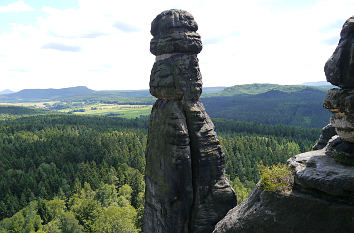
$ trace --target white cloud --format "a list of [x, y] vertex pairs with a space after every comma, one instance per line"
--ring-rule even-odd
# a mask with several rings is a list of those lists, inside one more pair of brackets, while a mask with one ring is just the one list
[[6, 6], [0, 6], [0, 12], [20, 12], [31, 11], [35, 10], [33, 8], [22, 1], [17, 1], [17, 2], [10, 4]]
[[[79, 0], [77, 8], [62, 10], [45, 7], [41, 8], [43, 13], [35, 25], [28, 26], [16, 24], [12, 24], [12, 31], [0, 34], [0, 78], [2, 87], [11, 89], [61, 87], [84, 85], [94, 89], [147, 89], [154, 56], [149, 52], [150, 32], [151, 22], [157, 14], [164, 10], [174, 8], [182, 8], [193, 14], [199, 25], [199, 32], [204, 43], [204, 48], [199, 56], [204, 85], [209, 86], [231, 85], [256, 82], [269, 83], [294, 84], [309, 81], [324, 80], [323, 67], [326, 60], [332, 53], [339, 38], [340, 29], [346, 18], [351, 16], [354, 2], [345, 0], [332, 0], [320, 1], [301, 8], [281, 10], [269, 7], [264, 7], [263, 3], [272, 4], [271, 0], [259, 0], [247, 1], [235, 0], [213, 1], [191, 1], [187, 0], [173, 1], [158, 0], [154, 1]], [[13, 72], [24, 70], [28, 72]]]

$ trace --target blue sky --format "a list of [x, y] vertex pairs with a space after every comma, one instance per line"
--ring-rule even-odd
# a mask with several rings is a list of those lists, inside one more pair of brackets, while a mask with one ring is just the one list
[[204, 45], [199, 57], [204, 86], [229, 86], [238, 84], [255, 83], [299, 84], [304, 82], [325, 80], [323, 69], [325, 61], [330, 57], [338, 42], [340, 30], [345, 20], [353, 15], [354, 1], [344, 0], [222, 0], [218, 1], [201, 0], [197, 1], [185, 0], [132, 0], [128, 1], [111, 0], [0, 0], [0, 76], [0, 90], [4, 89], [19, 90], [27, 88], [59, 88], [82, 85], [98, 90], [119, 89], [148, 89], [149, 77], [155, 57], [149, 52], [150, 32], [150, 25], [155, 16], [163, 10], [174, 8], [186, 10], [193, 14], [199, 26], [199, 31]]

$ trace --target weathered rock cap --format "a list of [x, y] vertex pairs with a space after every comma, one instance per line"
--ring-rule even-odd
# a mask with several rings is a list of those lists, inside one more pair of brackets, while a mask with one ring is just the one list
[[158, 15], [156, 17], [152, 22], [151, 25], [151, 34], [154, 36], [159, 36], [164, 34], [168, 34], [172, 32], [179, 31], [188, 32], [195, 32], [198, 30], [198, 26], [194, 19], [194, 17], [188, 12], [183, 10], [175, 9], [170, 9], [172, 10], [168, 10], [164, 11]]
[[338, 45], [333, 54], [326, 63], [324, 68], [327, 81], [333, 84], [342, 88], [354, 88], [354, 27], [354, 16], [350, 17], [344, 24], [341, 33], [341, 37]]
[[151, 53], [157, 56], [164, 54], [183, 53], [194, 54], [198, 54], [202, 49], [202, 44], [200, 36], [197, 32], [198, 26], [194, 19], [192, 15], [186, 11], [173, 9], [171, 10], [165, 11], [158, 15], [153, 21], [151, 25], [151, 33], [154, 37], [152, 39], [150, 43], [150, 49]]

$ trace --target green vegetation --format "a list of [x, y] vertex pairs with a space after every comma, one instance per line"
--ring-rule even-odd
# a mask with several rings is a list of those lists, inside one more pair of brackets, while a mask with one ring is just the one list
[[204, 97], [228, 96], [241, 95], [251, 95], [260, 94], [268, 92], [272, 90], [288, 93], [301, 91], [305, 89], [312, 88], [310, 89], [320, 90], [324, 92], [327, 92], [330, 87], [324, 86], [318, 86], [314, 87], [314, 86], [311, 87], [303, 85], [286, 85], [268, 84], [264, 84], [254, 83], [256, 84], [251, 84], [237, 85], [225, 88], [224, 90], [218, 92], [205, 95]]
[[[140, 232], [137, 226], [141, 220], [141, 216], [131, 204], [131, 195], [133, 191], [129, 185], [125, 185], [120, 188], [118, 193], [115, 185], [102, 184], [97, 190], [92, 190], [89, 184], [85, 183], [83, 188], [79, 188], [72, 196], [66, 198], [65, 196], [57, 197], [49, 201], [41, 199], [31, 201], [27, 206], [10, 218], [3, 219], [0, 223], [0, 232], [11, 232], [15, 233], [32, 232], [52, 232], [75, 233], [87, 232], [96, 233], [106, 232], [113, 233], [129, 233]], [[120, 191], [123, 189], [130, 189], [128, 193]], [[141, 207], [138, 211], [142, 211]]]
[[294, 180], [294, 178], [293, 174], [291, 170], [288, 166], [284, 164], [280, 164], [269, 166], [265, 166], [261, 163], [259, 166], [260, 172], [261, 173], [260, 186], [262, 189], [270, 192], [291, 190]]
[[[7, 117], [0, 118], [0, 232], [139, 232], [142, 225], [144, 194], [145, 152], [148, 122], [148, 117], [129, 119], [110, 116], [67, 114], [54, 114], [44, 110], [30, 109], [11, 106], [11, 111], [7, 108], [3, 108], [3, 116], [6, 111]], [[262, 161], [266, 166], [285, 162], [290, 156], [310, 149], [321, 130], [279, 125], [269, 125], [220, 119], [214, 120], [218, 135], [225, 152], [226, 172], [240, 202], [249, 195], [259, 178], [258, 164]], [[24, 112], [17, 115], [10, 115], [17, 109]]]
[[253, 182], [247, 181], [243, 184], [238, 177], [237, 178], [236, 176], [234, 180], [230, 180], [230, 184], [236, 193], [238, 205], [240, 203], [248, 197], [251, 193], [255, 186], [255, 183]]
[[74, 114], [89, 115], [97, 115], [114, 116], [118, 116], [126, 118], [136, 118], [142, 116], [146, 116], [150, 115], [152, 107], [151, 105], [126, 105], [106, 104], [94, 104], [90, 105], [85, 105], [81, 107], [77, 107], [67, 108], [59, 111], [62, 112]]
[[45, 114], [49, 112], [41, 109], [25, 107], [9, 105], [0, 105], [0, 115], [28, 115]]
[[83, 102], [40, 102], [36, 103], [18, 103], [14, 104], [0, 105], [0, 114], [3, 118], [10, 115], [25, 115], [46, 114], [61, 113], [72, 114], [87, 115], [110, 116], [119, 116], [125, 118], [138, 118], [142, 116], [147, 116], [151, 114], [152, 105], [129, 105], [105, 104], [99, 103], [91, 104], [87, 104]]

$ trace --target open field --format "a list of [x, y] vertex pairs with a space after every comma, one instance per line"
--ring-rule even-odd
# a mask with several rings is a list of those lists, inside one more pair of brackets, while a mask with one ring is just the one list
[[30, 107], [41, 108], [45, 108], [46, 104], [50, 104], [51, 105], [60, 101], [50, 101], [48, 102], [32, 102], [16, 103], [0, 103], [0, 105], [11, 106], [17, 106]]
[[138, 118], [141, 116], [147, 116], [151, 113], [152, 105], [129, 105], [107, 104], [100, 103], [92, 104], [86, 104], [82, 102], [75, 102], [69, 104], [65, 102], [54, 101], [52, 102], [43, 102], [21, 103], [0, 103], [0, 106], [16, 106], [33, 108], [40, 109], [44, 109], [49, 110], [55, 112], [59, 112], [71, 114], [86, 115], [111, 116], [117, 116], [125, 118]]
[[58, 111], [72, 114], [89, 115], [115, 115], [126, 118], [134, 118], [142, 116], [146, 116], [150, 114], [152, 107], [151, 105], [127, 105], [107, 104], [94, 104], [90, 105], [85, 105], [81, 107], [75, 108], [71, 108], [60, 110]]

